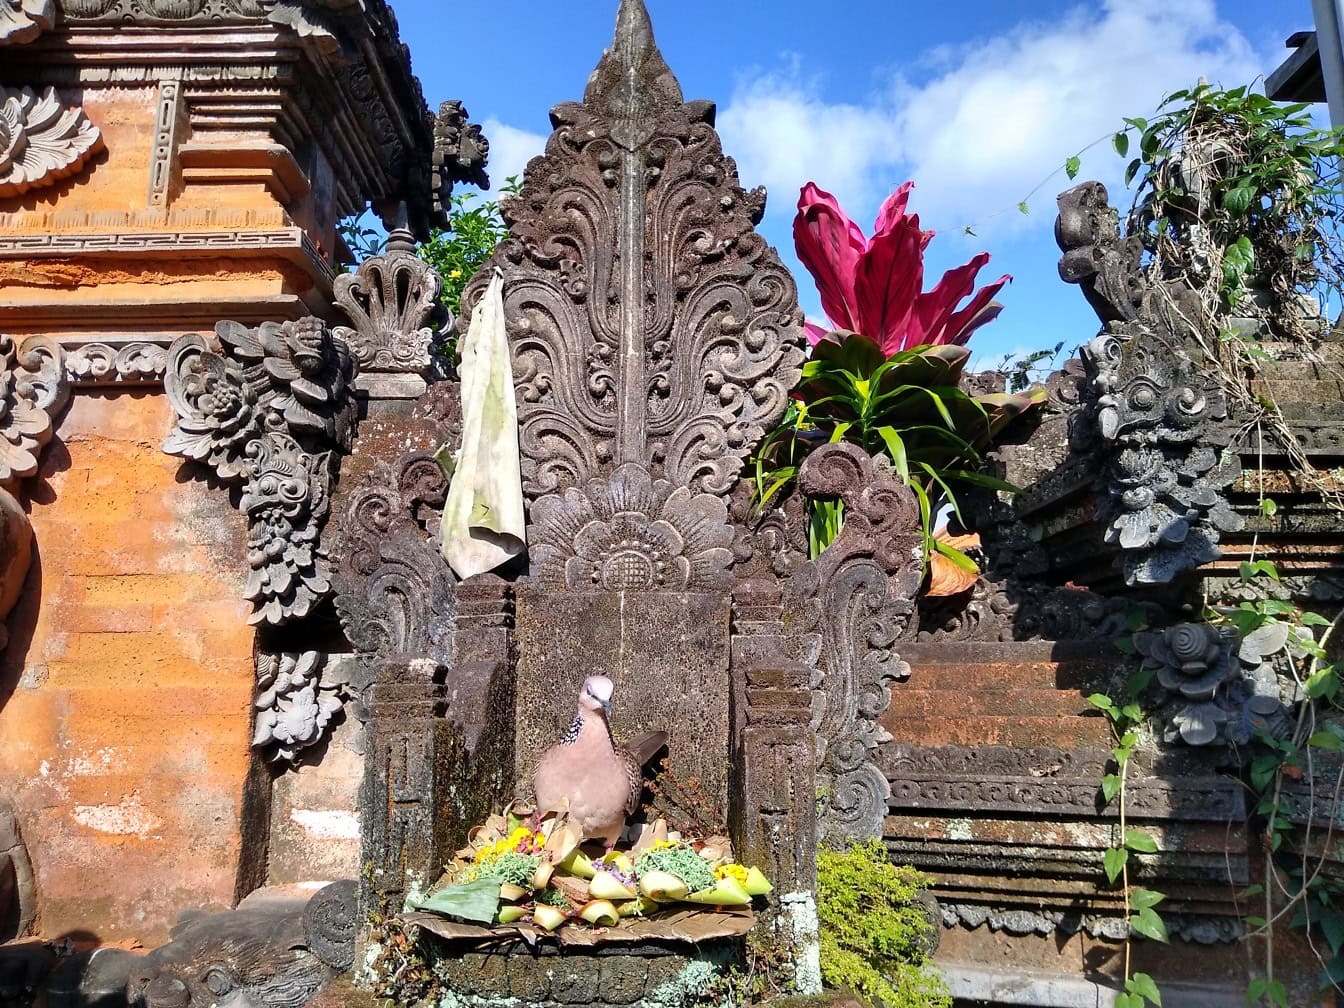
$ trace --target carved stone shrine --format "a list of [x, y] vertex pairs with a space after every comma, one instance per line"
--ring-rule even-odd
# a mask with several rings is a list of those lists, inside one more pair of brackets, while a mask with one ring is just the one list
[[[657, 47], [643, 0], [620, 0], [615, 35], [580, 100], [554, 106], [550, 138], [502, 209], [509, 232], [464, 292], [460, 321], [439, 307], [444, 283], [416, 249], [450, 209], [454, 183], [484, 184], [489, 144], [457, 100], [429, 110], [385, 0], [10, 0], [0, 3], [0, 944], [0, 1005], [368, 1005], [369, 962], [388, 950], [413, 956], [453, 1004], [685, 1005], [745, 955], [742, 935], [646, 930], [621, 944], [481, 944], [418, 922], [405, 903], [434, 885], [472, 827], [526, 792], [535, 759], [564, 730], [587, 675], [615, 681], [614, 734], [669, 733], [664, 779], [676, 780], [776, 888], [754, 925], [816, 979], [818, 848], [878, 838], [893, 861], [931, 873], [939, 966], [958, 1004], [1068, 1006], [1112, 1000], [1124, 970], [1125, 900], [1102, 869], [1120, 821], [1101, 791], [1115, 739], [1086, 698], [1143, 676], [1146, 714], [1127, 777], [1126, 816], [1154, 839], [1129, 862], [1135, 883], [1161, 891], [1170, 944], [1134, 941], [1133, 965], [1160, 980], [1165, 1006], [1241, 1004], [1250, 979], [1244, 887], [1264, 874], [1263, 826], [1246, 797], [1247, 745], [1292, 734], [1301, 696], [1292, 638], [1276, 624], [1241, 632], [1201, 616], [1251, 599], [1241, 563], [1274, 561], [1274, 599], [1334, 621], [1344, 597], [1337, 501], [1344, 450], [1344, 356], [1336, 336], [1264, 278], [1240, 314], [1211, 312], [1207, 292], [1156, 265], [1096, 182], [1060, 195], [1061, 279], [1079, 287], [1100, 322], [993, 453], [989, 468], [1021, 492], [973, 491], [961, 500], [982, 575], [956, 597], [928, 597], [917, 499], [888, 461], [841, 442], [811, 452], [794, 489], [761, 513], [749, 460], [784, 414], [808, 354], [794, 279], [757, 231], [766, 202], [720, 147], [713, 103], [686, 99]], [[463, 389], [447, 349], [500, 275], [526, 516], [526, 553], [491, 573], [458, 579], [445, 561], [440, 525], [451, 482], [438, 459], [464, 441]], [[1326, 754], [1283, 787], [1287, 820], [1339, 826], [1337, 753]], [[1250, 333], [1270, 359], [1242, 385], [1222, 381], [1207, 333]], [[1275, 936], [1290, 1004], [1312, 1004], [1319, 967], [1299, 935]], [[356, 262], [337, 226], [371, 204], [386, 219], [386, 247]], [[806, 507], [840, 501], [845, 524], [831, 547], [810, 556]], [[1344, 872], [1336, 839], [1316, 832], [1300, 845], [1333, 885]], [[1282, 428], [1247, 423], [1259, 394], [1279, 402]]]

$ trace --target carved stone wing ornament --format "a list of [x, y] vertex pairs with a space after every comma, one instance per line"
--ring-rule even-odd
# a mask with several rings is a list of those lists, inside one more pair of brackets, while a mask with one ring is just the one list
[[0, 196], [11, 196], [48, 185], [79, 172], [91, 157], [102, 149], [103, 143], [99, 129], [88, 120], [81, 108], [65, 106], [51, 87], [40, 95], [31, 88], [0, 88]]

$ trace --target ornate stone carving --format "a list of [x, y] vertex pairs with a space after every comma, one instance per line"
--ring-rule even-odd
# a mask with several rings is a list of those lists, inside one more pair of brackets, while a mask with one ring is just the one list
[[1286, 659], [1285, 648], [1292, 647], [1289, 624], [1269, 624], [1241, 637], [1232, 629], [1199, 623], [1182, 623], [1163, 630], [1135, 634], [1134, 643], [1143, 658], [1143, 667], [1152, 671], [1159, 686], [1165, 691], [1166, 701], [1159, 713], [1167, 725], [1165, 739], [1202, 747], [1218, 740], [1243, 745], [1250, 741], [1256, 727], [1263, 727], [1273, 734], [1282, 734], [1290, 728], [1285, 700], [1294, 700], [1295, 693], [1290, 669], [1277, 667]]
[[683, 101], [679, 87], [656, 48], [643, 4], [626, 0], [619, 13], [616, 40], [591, 77], [583, 103], [557, 105], [545, 157], [530, 164], [521, 192], [504, 204], [511, 232], [464, 297], [464, 312], [473, 307], [495, 265], [506, 274], [504, 298], [512, 346], [525, 491], [532, 498], [583, 484], [614, 466], [636, 463], [675, 486], [721, 495], [730, 491], [752, 446], [782, 415], [803, 358], [802, 319], [792, 277], [753, 229], [763, 213], [763, 191], [744, 192], [713, 128], [713, 105]]
[[29, 337], [18, 347], [12, 337], [0, 333], [0, 489], [12, 492], [16, 490], [20, 481], [35, 474], [42, 450], [52, 437], [52, 418], [68, 401], [69, 385], [64, 372], [64, 355], [58, 343], [46, 337]]
[[266, 323], [254, 330], [232, 322], [220, 322], [210, 337], [190, 334], [172, 343], [164, 384], [179, 421], [162, 446], [166, 452], [206, 463], [225, 482], [242, 486], [240, 507], [248, 521], [250, 573], [246, 596], [255, 603], [250, 622], [278, 624], [306, 615], [330, 592], [330, 561], [317, 539], [327, 513], [337, 454], [348, 448], [355, 403], [349, 389], [356, 368], [347, 345], [332, 336], [318, 319], [307, 318], [292, 323]]
[[0, 88], [0, 197], [17, 195], [32, 189], [43, 187], [80, 172], [91, 157], [102, 149], [103, 143], [99, 129], [88, 120], [81, 108], [64, 105], [51, 86], [40, 95], [31, 88]]
[[442, 507], [448, 483], [438, 462], [428, 453], [407, 453], [394, 466], [378, 462], [361, 481], [349, 501], [341, 521], [336, 606], [349, 639], [360, 653], [380, 660], [429, 656], [449, 665], [454, 610], [452, 573], [428, 530], [438, 528], [437, 510]]
[[25, 43], [32, 40], [45, 31], [51, 30], [55, 26], [56, 14], [55, 0], [0, 0], [0, 45]]
[[1104, 334], [1087, 345], [1082, 353], [1095, 394], [1086, 413], [1078, 414], [1073, 434], [1076, 441], [1098, 436], [1110, 446], [1103, 478], [1107, 495], [1100, 514], [1107, 525], [1106, 541], [1120, 546], [1125, 580], [1130, 585], [1167, 583], [1179, 574], [1220, 557], [1217, 544], [1222, 533], [1239, 530], [1244, 523], [1225, 501], [1222, 493], [1240, 474], [1240, 461], [1231, 452], [1220, 452], [1209, 443], [1211, 432], [1229, 416], [1224, 393], [1182, 351], [1157, 337], [1143, 322], [1135, 322], [1117, 334]]
[[255, 702], [255, 723], [252, 747], [264, 753], [271, 762], [299, 763], [303, 751], [320, 743], [350, 697], [349, 683], [330, 679], [325, 674], [326, 655], [308, 650], [300, 653], [259, 653], [256, 659], [257, 681]]
[[353, 881], [339, 881], [325, 887], [309, 898], [274, 898], [252, 905], [245, 899], [236, 910], [215, 913], [198, 912], [187, 915], [171, 930], [169, 943], [150, 952], [129, 977], [125, 1002], [133, 1008], [203, 1008], [215, 1005], [248, 1006], [252, 1008], [295, 1008], [306, 1004], [339, 973], [353, 963], [357, 920], [356, 886]]
[[1112, 640], [1126, 631], [1125, 619], [1130, 603], [1122, 599], [1112, 599], [1081, 589], [1054, 588], [1012, 578], [1001, 578], [993, 572], [977, 581], [969, 594], [945, 599], [920, 598], [917, 639], [921, 641], [943, 641]]
[[135, 342], [115, 346], [99, 343], [91, 343], [67, 350], [65, 354], [65, 368], [68, 378], [73, 384], [94, 386], [109, 385], [152, 384], [163, 381], [168, 361], [168, 349], [158, 344]]
[[841, 499], [845, 506], [845, 522], [839, 537], [818, 559], [802, 566], [785, 587], [802, 631], [819, 635], [820, 655], [813, 679], [813, 726], [817, 733], [817, 785], [820, 796], [818, 839], [834, 842], [881, 835], [889, 794], [888, 780], [876, 761], [876, 749], [891, 738], [877, 720], [890, 704], [890, 683], [908, 676], [911, 669], [897, 654], [894, 645], [909, 625], [922, 569], [919, 557], [918, 510], [912, 491], [855, 446], [841, 443], [822, 447], [810, 455], [800, 476], [801, 491], [811, 498]]
[[469, 112], [460, 101], [450, 100], [441, 104], [434, 123], [433, 177], [431, 182], [434, 214], [445, 226], [448, 212], [451, 208], [451, 195], [455, 183], [460, 182], [488, 190], [490, 184], [486, 169], [490, 146], [479, 125], [469, 122]]
[[592, 479], [583, 486], [538, 500], [532, 507], [528, 532], [533, 576], [551, 587], [575, 589], [690, 591], [721, 590], [728, 586], [734, 532], [727, 524], [728, 508], [721, 498], [652, 478], [647, 469], [634, 463], [618, 467], [609, 477]]
[[336, 277], [333, 297], [353, 323], [353, 327], [339, 326], [333, 332], [350, 346], [362, 372], [386, 372], [425, 375], [431, 370], [430, 346], [435, 332], [428, 323], [436, 310], [442, 282], [436, 271], [416, 255], [413, 236], [405, 229], [392, 230], [384, 253], [364, 259], [356, 271]]
[[767, 580], [739, 584], [734, 590], [732, 661], [734, 700], [731, 704], [734, 778], [729, 792], [732, 830], [740, 845], [738, 856], [765, 867], [781, 894], [814, 892], [816, 887], [816, 752], [812, 733], [808, 667], [792, 657], [783, 628], [783, 611], [780, 586]]
[[[1081, 748], [982, 746], [914, 746], [895, 741], [882, 746], [879, 761], [892, 785], [891, 806], [893, 810], [945, 810], [952, 812], [1002, 813], [1015, 817], [1032, 814], [1096, 817], [1099, 779], [1108, 771], [1109, 750]], [[1240, 821], [1246, 814], [1243, 791], [1238, 781], [1216, 772], [1214, 767], [1185, 763], [1166, 780], [1135, 771], [1127, 786], [1127, 805], [1144, 818], [1223, 822]]]

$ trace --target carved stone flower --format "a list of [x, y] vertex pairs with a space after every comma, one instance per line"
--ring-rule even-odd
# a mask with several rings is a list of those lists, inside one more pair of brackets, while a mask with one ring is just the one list
[[529, 539], [532, 549], [534, 575], [555, 585], [578, 590], [622, 590], [671, 591], [721, 588], [727, 583], [733, 533], [727, 522], [727, 507], [723, 499], [654, 479], [644, 467], [631, 463], [617, 468], [608, 479], [594, 479], [582, 487], [538, 500], [533, 507]]
[[1136, 647], [1145, 659], [1144, 665], [1155, 670], [1157, 680], [1167, 689], [1192, 699], [1210, 699], [1231, 670], [1232, 640], [1215, 627], [1205, 624], [1183, 623], [1159, 632], [1138, 634], [1135, 638]]
[[346, 696], [339, 684], [324, 684], [321, 680], [323, 655], [317, 652], [259, 654], [257, 660], [256, 722], [252, 744], [254, 748], [267, 750], [270, 760], [293, 761], [300, 752], [318, 742], [343, 706]]
[[245, 444], [255, 435], [259, 424], [256, 392], [246, 380], [240, 363], [209, 350], [206, 340], [192, 334], [173, 346], [173, 361], [165, 380], [166, 391], [179, 417], [178, 424], [163, 442], [164, 452], [203, 461], [214, 468], [219, 476], [228, 479], [244, 473], [242, 454]]
[[50, 184], [79, 172], [88, 160], [103, 147], [99, 129], [88, 120], [81, 108], [65, 106], [50, 86], [40, 96], [31, 88], [0, 88], [0, 196], [11, 196]]

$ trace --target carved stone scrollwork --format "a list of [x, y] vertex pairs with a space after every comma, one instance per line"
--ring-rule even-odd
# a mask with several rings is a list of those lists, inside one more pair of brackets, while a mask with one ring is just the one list
[[531, 162], [521, 191], [503, 206], [512, 232], [466, 292], [463, 312], [471, 310], [496, 265], [505, 273], [504, 301], [517, 391], [524, 490], [532, 499], [581, 484], [629, 462], [692, 492], [727, 494], [753, 446], [781, 417], [803, 360], [802, 320], [791, 275], [753, 228], [763, 214], [764, 192], [741, 190], [733, 161], [723, 155], [709, 102], [687, 102], [658, 51], [642, 4], [624, 3], [618, 16], [617, 38], [591, 79], [583, 102], [557, 105], [545, 157]]
[[40, 456], [53, 435], [53, 417], [65, 406], [70, 392], [61, 345], [48, 337], [30, 336], [17, 349], [13, 337], [0, 334], [0, 650], [7, 646], [8, 632], [3, 621], [20, 597], [30, 567], [33, 550], [33, 530], [25, 510], [18, 498], [20, 483], [38, 472]]
[[845, 504], [845, 522], [838, 539], [816, 560], [803, 565], [786, 585], [790, 611], [801, 615], [801, 631], [820, 635], [820, 655], [813, 679], [813, 726], [817, 733], [817, 784], [820, 795], [819, 840], [835, 842], [881, 835], [891, 787], [876, 760], [877, 747], [891, 738], [877, 720], [890, 704], [890, 683], [908, 676], [911, 669], [896, 653], [895, 643], [909, 627], [922, 574], [917, 505], [910, 490], [854, 445], [837, 444], [821, 447], [808, 458], [800, 477], [801, 491], [812, 498], [840, 499]]
[[721, 590], [729, 586], [733, 536], [725, 501], [711, 494], [698, 494], [664, 480], [654, 480], [645, 468], [629, 463], [616, 469], [608, 479], [593, 479], [583, 486], [537, 500], [532, 509], [532, 523], [528, 531], [534, 577], [552, 587], [574, 589], [685, 591]]
[[1132, 604], [1122, 599], [1110, 599], [1082, 589], [1062, 589], [986, 575], [977, 581], [968, 597], [962, 595], [947, 599], [921, 598], [919, 607], [918, 640], [923, 641], [1112, 640], [1126, 631], [1126, 615]]
[[100, 131], [85, 115], [82, 108], [64, 105], [51, 86], [40, 95], [31, 88], [0, 88], [0, 197], [16, 195], [51, 184], [81, 171], [87, 161], [104, 147]]
[[55, 26], [56, 10], [55, 0], [0, 0], [0, 45], [25, 43], [39, 36], [42, 32], [51, 30]]
[[137, 342], [116, 346], [93, 342], [66, 351], [66, 372], [71, 382], [80, 385], [100, 386], [107, 385], [153, 384], [163, 381], [167, 366], [168, 349], [157, 344]]
[[431, 369], [430, 347], [435, 332], [428, 323], [435, 313], [442, 282], [436, 271], [415, 254], [413, 235], [399, 228], [390, 234], [385, 253], [365, 259], [355, 271], [336, 278], [333, 297], [351, 320], [354, 327], [338, 326], [333, 333], [350, 345], [359, 365], [360, 373], [384, 372], [426, 375]]
[[446, 497], [447, 481], [437, 461], [428, 453], [407, 453], [393, 465], [378, 463], [360, 482], [341, 520], [336, 606], [349, 639], [359, 653], [380, 659], [431, 657], [445, 665], [450, 664], [454, 615], [453, 575], [428, 529], [438, 529], [438, 512]]
[[348, 347], [314, 317], [286, 323], [266, 323], [254, 330], [233, 322], [220, 322], [210, 337], [188, 334], [171, 345], [165, 387], [179, 421], [162, 446], [166, 452], [209, 464], [223, 481], [243, 487], [239, 505], [249, 524], [247, 597], [255, 604], [249, 622], [279, 624], [307, 615], [331, 590], [331, 564], [317, 537], [326, 518], [338, 454], [348, 449], [355, 404], [349, 387], [357, 369]]
[[257, 676], [253, 748], [261, 751], [270, 762], [296, 763], [300, 761], [303, 751], [320, 743], [349, 698], [348, 683], [324, 680], [326, 656], [318, 652], [309, 651], [300, 653], [259, 653], [256, 660]]
[[1158, 715], [1167, 722], [1166, 739], [1200, 747], [1219, 740], [1244, 746], [1258, 727], [1274, 735], [1284, 734], [1291, 729], [1286, 702], [1295, 699], [1294, 681], [1284, 651], [1293, 644], [1288, 623], [1270, 623], [1240, 638], [1233, 629], [1198, 623], [1182, 623], [1160, 631], [1138, 633], [1134, 637], [1135, 646], [1167, 698]]
[[1240, 474], [1239, 459], [1208, 444], [1211, 432], [1229, 416], [1225, 395], [1185, 354], [1157, 339], [1144, 323], [1137, 321], [1120, 334], [1101, 335], [1081, 351], [1095, 394], [1086, 412], [1076, 415], [1073, 437], [1085, 441], [1097, 435], [1111, 447], [1103, 476], [1108, 494], [1101, 514], [1107, 524], [1106, 541], [1121, 546], [1126, 584], [1167, 584], [1178, 574], [1218, 558], [1220, 534], [1241, 529], [1243, 521], [1226, 502], [1222, 493]]

